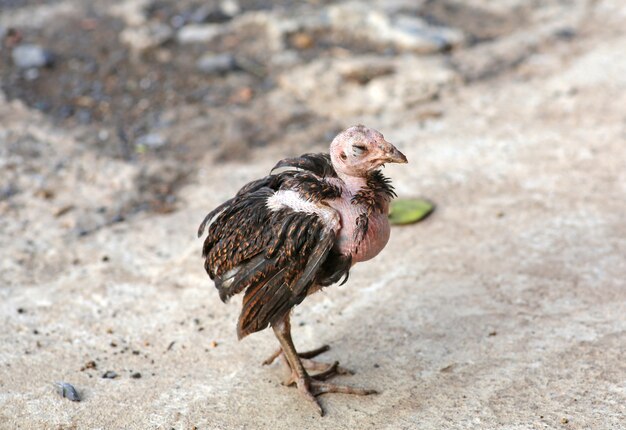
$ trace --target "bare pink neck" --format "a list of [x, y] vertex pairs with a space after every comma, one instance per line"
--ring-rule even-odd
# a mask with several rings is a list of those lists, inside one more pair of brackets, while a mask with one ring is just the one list
[[357, 193], [359, 190], [367, 185], [367, 181], [365, 177], [353, 176], [347, 175], [341, 172], [337, 172], [338, 177], [343, 181], [348, 191], [349, 191], [353, 194]]

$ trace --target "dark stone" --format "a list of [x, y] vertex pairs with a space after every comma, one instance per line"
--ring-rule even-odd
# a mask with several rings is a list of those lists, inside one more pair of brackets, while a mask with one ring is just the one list
[[72, 401], [77, 401], [75, 402], [82, 401], [79, 394], [75, 387], [68, 383], [64, 382], [56, 382], [55, 385], [57, 389], [58, 394], [65, 398]]

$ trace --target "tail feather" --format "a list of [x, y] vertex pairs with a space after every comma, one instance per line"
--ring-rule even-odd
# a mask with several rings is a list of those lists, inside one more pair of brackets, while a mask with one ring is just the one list
[[224, 303], [231, 297], [247, 288], [256, 278], [262, 277], [269, 262], [263, 255], [258, 255], [244, 264], [239, 266], [231, 271], [220, 277], [216, 277], [215, 282], [216, 287], [219, 293], [220, 298]]
[[[264, 329], [270, 322], [267, 316], [266, 306], [275, 302], [279, 296], [286, 296], [287, 302], [289, 297], [284, 288], [280, 288], [285, 284], [285, 267], [275, 273], [264, 282], [260, 282], [249, 287], [246, 291], [243, 301], [242, 310], [239, 318], [237, 331], [239, 339], [244, 337], [251, 333]], [[263, 314], [266, 318], [262, 318]]]

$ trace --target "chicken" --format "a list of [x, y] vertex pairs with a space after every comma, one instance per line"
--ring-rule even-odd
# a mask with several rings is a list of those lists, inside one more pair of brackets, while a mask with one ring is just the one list
[[[387, 216], [390, 199], [396, 196], [389, 181], [378, 169], [386, 163], [407, 163], [407, 158], [377, 131], [358, 124], [343, 131], [332, 140], [329, 154], [305, 154], [300, 157], [281, 160], [272, 170], [287, 169], [247, 184], [231, 199], [225, 202], [207, 215], [197, 231], [200, 238], [208, 226], [203, 248], [204, 266], [224, 302], [237, 293], [245, 292], [237, 329], [238, 339], [271, 326], [280, 344], [280, 349], [264, 363], [268, 364], [281, 355], [289, 368], [291, 376], [286, 385], [295, 385], [323, 416], [323, 411], [317, 399], [318, 395], [331, 392], [366, 395], [376, 391], [332, 384], [325, 381], [331, 376], [349, 372], [335, 364], [313, 362], [311, 358], [327, 350], [328, 345], [306, 353], [297, 353], [291, 337], [290, 311], [309, 295], [339, 281], [346, 283], [350, 269], [354, 264], [371, 259], [383, 249], [389, 239], [390, 229]], [[306, 370], [321, 371], [313, 375]]]

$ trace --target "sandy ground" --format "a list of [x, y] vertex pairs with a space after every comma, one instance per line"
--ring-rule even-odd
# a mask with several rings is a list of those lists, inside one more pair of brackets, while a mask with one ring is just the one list
[[[94, 129], [57, 120], [15, 98], [0, 96], [0, 327], [0, 429], [293, 429], [626, 429], [626, 90], [626, 7], [618, 0], [551, 2], [532, 8], [522, 30], [510, 29], [487, 41], [435, 55], [402, 54], [392, 58], [396, 73], [333, 94], [343, 58], [330, 57], [324, 74], [315, 59], [284, 71], [269, 98], [306, 108], [322, 129], [362, 122], [378, 129], [407, 154], [411, 164], [386, 168], [401, 197], [425, 196], [437, 202], [437, 212], [421, 224], [393, 229], [389, 246], [374, 260], [355, 267], [347, 284], [310, 297], [294, 311], [294, 339], [301, 350], [331, 344], [323, 359], [337, 360], [357, 373], [337, 380], [380, 390], [380, 394], [364, 398], [326, 394], [321, 400], [327, 415], [321, 419], [294, 389], [281, 386], [282, 366], [261, 367], [260, 362], [277, 347], [269, 331], [237, 341], [235, 331], [239, 300], [223, 305], [203, 270], [196, 230], [205, 213], [251, 179], [265, 174], [279, 157], [322, 148], [326, 145], [295, 130], [279, 144], [250, 149], [246, 158], [220, 162], [222, 148], [209, 148], [186, 161], [158, 153], [128, 160], [94, 147], [85, 137]], [[76, 403], [60, 397], [52, 387], [55, 380], [73, 383], [84, 399]], [[495, 5], [476, 0], [468, 3], [511, 17], [523, 2], [510, 1]], [[378, 108], [357, 107], [343, 97], [359, 97], [376, 105], [380, 88], [395, 96]], [[177, 183], [174, 204], [163, 209], [160, 187]], [[327, 87], [310, 92], [305, 85], [312, 75]], [[182, 113], [173, 129], [193, 126]], [[101, 378], [109, 369], [120, 375], [114, 379]], [[368, 56], [365, 64], [391, 60]]]

